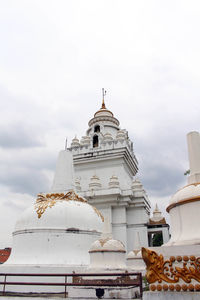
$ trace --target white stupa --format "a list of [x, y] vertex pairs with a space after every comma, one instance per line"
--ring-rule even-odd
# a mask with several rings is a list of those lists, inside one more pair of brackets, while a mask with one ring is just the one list
[[97, 209], [87, 203], [87, 200], [77, 194], [74, 189], [74, 176], [72, 156], [70, 151], [65, 150], [60, 152], [57, 163], [55, 176], [51, 192], [47, 194], [39, 194], [35, 203], [25, 211], [17, 222], [13, 234], [13, 244], [12, 253], [5, 265], [69, 265], [83, 266], [89, 264], [89, 258], [88, 251], [92, 243], [99, 238], [102, 228], [103, 217]]
[[125, 252], [125, 247], [121, 241], [113, 239], [111, 231], [111, 227], [110, 222], [108, 217], [105, 217], [103, 230], [102, 234], [100, 238], [94, 242], [92, 244], [89, 251], [90, 255], [90, 264], [89, 268], [95, 270], [95, 271], [106, 270], [115, 270], [126, 269], [125, 256], [126, 250]]
[[135, 232], [135, 236], [134, 241], [133, 250], [128, 253], [127, 258], [127, 264], [131, 270], [136, 272], [140, 272], [144, 273], [145, 269], [145, 265], [143, 259], [142, 260], [141, 248], [141, 244], [140, 239], [139, 232]]
[[167, 244], [168, 246], [173, 245], [192, 245], [196, 244], [200, 245], [200, 217], [199, 219], [200, 211], [200, 147], [200, 134], [197, 132], [190, 132], [187, 136], [189, 158], [190, 168], [190, 174], [188, 178], [188, 184], [181, 189], [173, 195], [167, 209], [170, 215], [171, 221], [171, 231], [172, 233], [170, 241]]
[[199, 252], [200, 254], [200, 217], [199, 219], [200, 211], [200, 134], [197, 132], [190, 132], [187, 136], [190, 168], [190, 175], [188, 179], [188, 184], [178, 191], [172, 197], [168, 207], [167, 208], [171, 218], [171, 239], [161, 247], [154, 247], [150, 249], [142, 248], [142, 255], [146, 265], [146, 277], [150, 285], [149, 284], [150, 291], [144, 294], [144, 300], [156, 300], [154, 299], [166, 300], [175, 299], [173, 300], [199, 299], [200, 283]]

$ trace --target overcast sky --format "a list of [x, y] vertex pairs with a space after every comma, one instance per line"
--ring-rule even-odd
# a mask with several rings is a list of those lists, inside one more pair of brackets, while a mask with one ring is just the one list
[[51, 186], [58, 152], [64, 148], [66, 136], [70, 142], [76, 133], [79, 139], [86, 132], [89, 120], [101, 106], [101, 87], [107, 89], [106, 105], [120, 121], [121, 128], [126, 128], [134, 144], [134, 150], [139, 161], [140, 170], [138, 176], [141, 180], [148, 194], [154, 208], [156, 202], [163, 211], [173, 193], [186, 183], [187, 178], [183, 174], [188, 168], [186, 134], [193, 130], [199, 131], [200, 107], [200, 40], [199, 36], [200, 24], [200, 1], [169, 0], [165, 1], [155, 0], [82, 0], [78, 1], [56, 0], [0, 0], [0, 180], [0, 247], [10, 246], [12, 242], [11, 234], [15, 223], [24, 209], [32, 204], [40, 191], [48, 192]]

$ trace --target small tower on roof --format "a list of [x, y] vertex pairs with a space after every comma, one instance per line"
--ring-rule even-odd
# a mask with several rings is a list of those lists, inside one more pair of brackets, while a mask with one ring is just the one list
[[149, 246], [159, 246], [161, 245], [156, 245], [157, 241], [155, 240], [157, 240], [159, 241], [157, 242], [162, 244], [168, 242], [169, 238], [170, 238], [169, 233], [169, 226], [166, 222], [166, 220], [162, 213], [159, 209], [157, 204], [156, 202], [155, 208], [153, 212], [153, 215], [150, 219], [149, 217], [149, 221], [147, 225], [148, 227], [148, 232]]
[[[120, 128], [120, 122], [108, 108], [105, 102], [106, 91], [102, 89], [101, 107], [95, 112], [93, 118], [89, 120], [87, 130], [84, 138], [80, 138], [80, 145], [78, 148], [72, 147], [68, 149], [72, 151], [74, 161], [75, 173], [76, 177], [81, 178], [81, 195], [102, 212], [105, 217], [108, 216], [112, 226], [113, 239], [122, 241], [128, 251], [132, 250], [133, 242], [133, 238], [135, 230], [139, 231], [142, 245], [148, 246], [148, 236], [146, 223], [148, 223], [150, 212], [150, 203], [146, 194], [143, 190], [137, 191], [138, 182], [134, 188], [132, 188], [133, 179], [138, 170], [138, 162], [133, 150], [133, 144], [129, 137], [127, 130]], [[87, 136], [87, 145], [85, 142]]]

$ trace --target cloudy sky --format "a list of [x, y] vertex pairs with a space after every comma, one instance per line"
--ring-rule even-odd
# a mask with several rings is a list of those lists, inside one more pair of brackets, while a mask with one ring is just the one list
[[193, 130], [199, 131], [200, 107], [200, 41], [199, 37], [200, 19], [200, 1], [170, 0], [166, 1], [154, 0], [71, 0], [0, 0], [0, 180], [0, 247], [11, 246], [11, 234], [16, 220], [24, 209], [32, 204], [38, 192], [50, 190], [57, 156], [59, 151], [64, 148], [66, 136], [70, 142], [76, 133], [79, 138], [86, 132], [88, 121], [101, 104], [101, 87], [107, 89], [106, 104], [120, 121], [121, 127], [127, 129], [134, 144], [134, 150], [139, 161], [140, 171], [138, 175], [149, 195], [153, 208], [156, 201], [163, 210], [173, 193], [187, 181], [183, 173], [188, 169], [186, 134]]

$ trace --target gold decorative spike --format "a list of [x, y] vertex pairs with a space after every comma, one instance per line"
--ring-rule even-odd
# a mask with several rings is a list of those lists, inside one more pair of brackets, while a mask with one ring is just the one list
[[102, 88], [102, 105], [101, 109], [106, 109], [105, 102], [104, 103], [104, 98], [106, 95], [106, 90], [105, 92], [104, 88]]
[[156, 282], [160, 283], [164, 282], [171, 283], [176, 283], [182, 280], [187, 283], [191, 283], [192, 279], [200, 283], [200, 257], [197, 258], [193, 256], [189, 257], [183, 256], [177, 256], [176, 258], [172, 256], [169, 260], [164, 260], [162, 253], [159, 255], [154, 251], [144, 248], [142, 248], [142, 256], [147, 268], [146, 278], [149, 283], [152, 284]]

